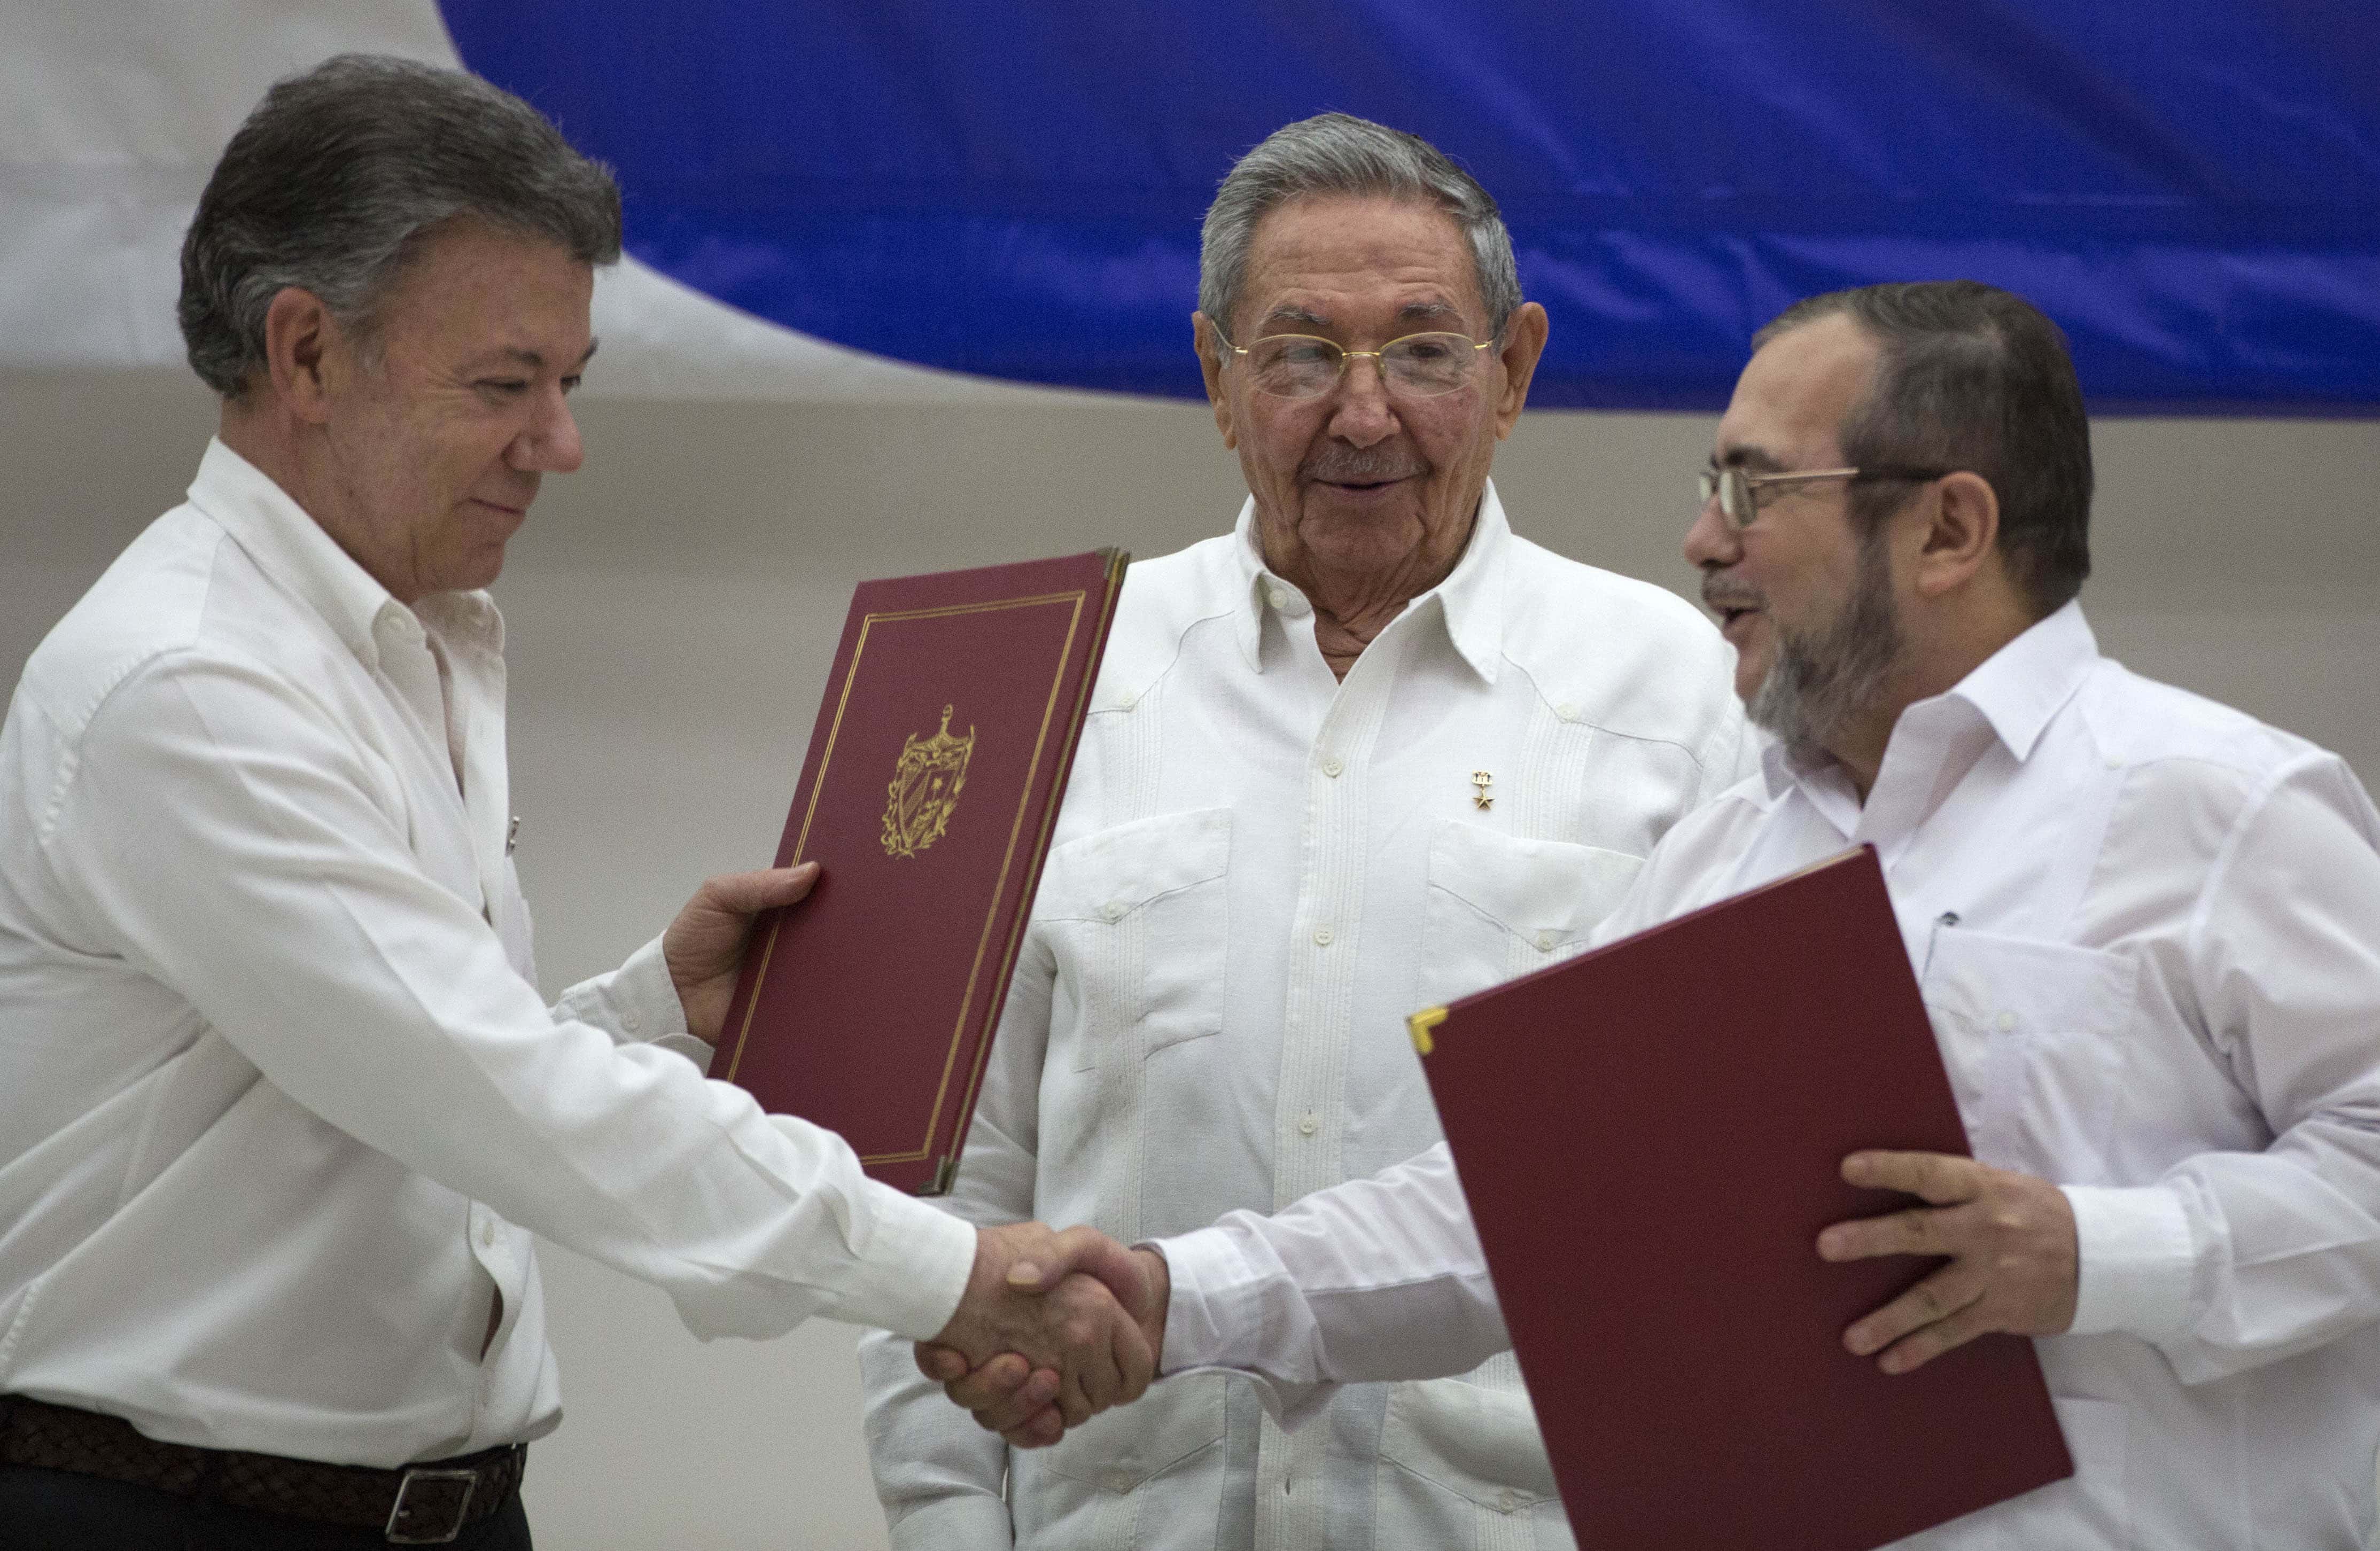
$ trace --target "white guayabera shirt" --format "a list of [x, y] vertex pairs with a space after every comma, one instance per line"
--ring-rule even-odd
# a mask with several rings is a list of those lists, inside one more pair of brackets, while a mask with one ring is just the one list
[[[952, 1202], [976, 1221], [1087, 1222], [1126, 1241], [1197, 1227], [1233, 1208], [1269, 1209], [1405, 1158], [1440, 1135], [1403, 1022], [1409, 1012], [1548, 962], [1616, 903], [1661, 833], [1741, 775], [1748, 751], [1725, 645], [1696, 612], [1668, 592], [1569, 562], [1512, 535], [1491, 487], [1455, 572], [1387, 626], [1339, 682], [1317, 648], [1309, 603], [1261, 563], [1248, 506], [1235, 532], [1131, 569]], [[1535, 1422], [1509, 1356], [1465, 1379], [1349, 1391], [1318, 1425], [1289, 1435], [1264, 1417], [1246, 1381], [1214, 1375], [1170, 1384], [1045, 1449], [1014, 1455], [917, 1377], [905, 1345], [865, 1347], [874, 1463], [897, 1545], [946, 1551], [983, 1546], [1385, 1548], [1566, 1544]]]
[[377, 585], [261, 472], [214, 442], [183, 505], [152, 523], [34, 652], [0, 732], [0, 1390], [115, 1414], [163, 1440], [387, 1467], [542, 1436], [560, 1416], [529, 1230], [667, 1290], [698, 1334], [773, 1335], [817, 1313], [929, 1335], [945, 1324], [969, 1276], [972, 1230], [864, 1177], [841, 1139], [798, 1121], [765, 1117], [741, 1090], [706, 1080], [656, 943], [546, 1009], [533, 988], [529, 922], [508, 852], [501, 621], [484, 593], [434, 595], [409, 611]]
[[[2380, 813], [2339, 758], [2222, 706], [2137, 677], [2102, 656], [2076, 604], [2025, 632], [1952, 690], [1904, 712], [1864, 806], [1838, 766], [1800, 767], [1772, 748], [1764, 772], [1675, 830], [1597, 937], [1617, 936], [1770, 880], [1858, 842], [1876, 845], [1975, 1154], [2061, 1184], [2076, 1211], [2082, 1273], [2073, 1331], [2036, 1341], [2078, 1475], [1901, 1543], [1933, 1551], [2005, 1546], [2302, 1548], [2362, 1545], [2373, 1529], [2380, 1384]], [[1318, 1408], [1331, 1381], [1462, 1369], [1506, 1339], [1444, 1147], [1376, 1179], [1320, 1194], [1270, 1222], [1245, 1216], [1164, 1244], [1174, 1275], [1165, 1364], [1226, 1363], [1290, 1380], [1271, 1399], [1292, 1421]]]

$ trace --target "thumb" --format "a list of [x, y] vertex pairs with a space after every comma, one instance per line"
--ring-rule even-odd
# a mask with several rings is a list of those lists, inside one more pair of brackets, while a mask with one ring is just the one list
[[1066, 1270], [1083, 1273], [1104, 1284], [1119, 1303], [1136, 1316], [1148, 1299], [1149, 1291], [1144, 1269], [1133, 1252], [1109, 1236], [1088, 1227], [1075, 1227], [1056, 1234], [1056, 1250]]
[[766, 910], [794, 903], [808, 895], [820, 872], [818, 864], [812, 860], [787, 868], [772, 868], [714, 876], [705, 881], [704, 890], [716, 906], [734, 915], [748, 916]]

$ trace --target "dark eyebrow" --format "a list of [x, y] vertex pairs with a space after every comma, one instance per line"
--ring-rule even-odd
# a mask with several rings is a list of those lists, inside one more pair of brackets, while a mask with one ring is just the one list
[[1400, 308], [1398, 315], [1401, 320], [1424, 321], [1439, 321], [1450, 318], [1464, 321], [1461, 309], [1446, 301], [1412, 301]]
[[1783, 470], [1783, 463], [1764, 449], [1750, 445], [1737, 445], [1712, 459], [1713, 467], [1741, 467], [1754, 472], [1775, 472]]

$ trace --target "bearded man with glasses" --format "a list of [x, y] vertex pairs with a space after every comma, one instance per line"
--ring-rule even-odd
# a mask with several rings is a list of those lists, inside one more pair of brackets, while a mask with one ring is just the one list
[[[1237, 453], [1249, 493], [1233, 531], [1132, 569], [953, 1197], [978, 1223], [1034, 1218], [1093, 1224], [1125, 1240], [1193, 1229], [1237, 1207], [1266, 1211], [1410, 1156], [1440, 1135], [1402, 1016], [1542, 964], [1585, 939], [1673, 822], [1737, 779], [1750, 755], [1719, 636], [1675, 596], [1551, 554], [1513, 534], [1488, 473], [1496, 445], [1516, 424], [1548, 328], [1544, 309], [1524, 301], [1497, 205], [1475, 180], [1414, 136], [1332, 115], [1274, 134], [1226, 176], [1206, 220], [1194, 340], [1224, 445]], [[1566, 1536], [1530, 1409], [1509, 1354], [1457, 1379], [1346, 1389], [1314, 1425], [1285, 1433], [1244, 1379], [1192, 1375], [1038, 1451], [1016, 1452], [951, 1408], [897, 1340], [864, 1348], [874, 1467], [898, 1547], [1342, 1547], [1562, 1543]]]

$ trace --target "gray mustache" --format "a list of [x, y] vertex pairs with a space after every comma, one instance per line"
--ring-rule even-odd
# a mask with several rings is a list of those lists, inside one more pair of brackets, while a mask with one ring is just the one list
[[1706, 582], [1701, 590], [1702, 598], [1706, 607], [1716, 611], [1735, 608], [1759, 608], [1763, 601], [1757, 591]]
[[1352, 449], [1330, 450], [1305, 463], [1302, 471], [1306, 479], [1324, 482], [1359, 484], [1386, 482], [1410, 477], [1424, 471], [1401, 453]]

